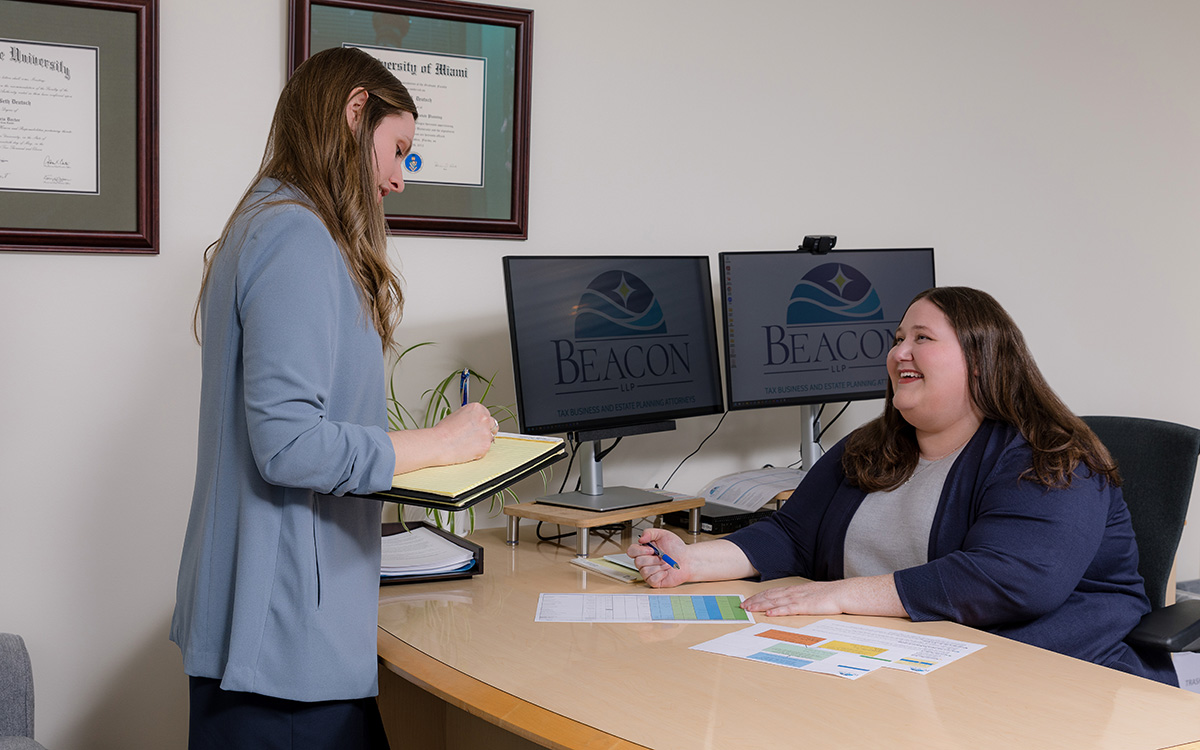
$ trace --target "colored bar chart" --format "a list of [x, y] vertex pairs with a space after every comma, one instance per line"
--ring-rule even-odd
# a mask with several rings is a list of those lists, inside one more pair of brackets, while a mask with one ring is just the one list
[[655, 621], [672, 620], [735, 621], [750, 622], [748, 613], [740, 608], [741, 597], [729, 595], [709, 596], [659, 595], [643, 595], [649, 599], [651, 619]]
[[539, 597], [536, 622], [653, 622], [746, 624], [754, 622], [752, 615], [741, 608], [742, 597], [738, 595], [619, 594], [553, 594], [543, 593]]

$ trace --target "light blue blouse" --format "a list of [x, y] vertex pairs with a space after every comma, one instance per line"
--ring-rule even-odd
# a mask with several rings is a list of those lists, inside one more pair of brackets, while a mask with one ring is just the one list
[[273, 202], [302, 196], [268, 180], [258, 185], [237, 219], [213, 265], [201, 308], [203, 348], [197, 473], [180, 569], [170, 638], [181, 647], [186, 674], [220, 679], [222, 688], [304, 701], [359, 698], [376, 694], [376, 640], [380, 546], [380, 504], [343, 495], [390, 488], [395, 455], [386, 430], [382, 345], [335, 243], [317, 216], [299, 205]]

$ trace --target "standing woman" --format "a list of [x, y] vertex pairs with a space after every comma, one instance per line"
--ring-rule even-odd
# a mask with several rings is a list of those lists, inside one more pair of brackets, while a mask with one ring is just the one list
[[484, 407], [471, 403], [430, 429], [386, 433], [384, 356], [401, 312], [401, 282], [388, 263], [382, 197], [403, 189], [402, 162], [413, 141], [417, 109], [403, 85], [375, 59], [358, 49], [336, 48], [315, 54], [298, 68], [280, 95], [260, 170], [207, 256], [196, 316], [203, 352], [197, 476], [179, 574], [171, 638], [181, 648], [191, 694], [190, 748], [347, 748], [388, 747], [373, 696], [377, 693], [376, 639], [380, 550], [380, 505], [347, 495], [385, 491], [398, 471], [474, 460], [485, 454], [498, 426]]

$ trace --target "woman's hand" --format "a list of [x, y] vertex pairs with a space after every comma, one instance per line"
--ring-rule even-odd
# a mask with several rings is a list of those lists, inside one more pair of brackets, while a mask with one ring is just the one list
[[888, 616], [907, 616], [896, 589], [893, 575], [862, 577], [824, 582], [815, 581], [763, 591], [744, 600], [742, 606], [746, 611], [760, 612], [768, 616], [854, 614]]
[[758, 593], [744, 600], [742, 606], [744, 610], [763, 613], [768, 616], [801, 615], [830, 615], [843, 613], [843, 609], [837, 599], [837, 585], [844, 581], [835, 582], [808, 582], [792, 586], [773, 588]]
[[431, 428], [395, 431], [389, 433], [396, 457], [394, 473], [398, 474], [426, 467], [462, 463], [480, 458], [486, 454], [498, 431], [498, 423], [484, 406], [476, 402], [464, 405], [444, 418]]
[[[651, 528], [643, 532], [639, 540], [628, 548], [627, 553], [633, 560], [639, 571], [649, 586], [656, 588], [667, 588], [676, 586], [689, 581], [688, 546], [676, 535], [663, 529]], [[671, 558], [679, 565], [679, 570], [673, 567], [656, 554], [646, 542], [653, 542], [663, 554]]]
[[487, 453], [498, 431], [498, 424], [486, 407], [477, 402], [470, 402], [448, 415], [435, 425], [431, 430], [443, 444], [443, 448], [446, 452], [444, 464], [462, 463], [480, 458]]
[[[650, 528], [642, 533], [638, 542], [629, 547], [627, 553], [634, 561], [649, 586], [656, 588], [669, 588], [688, 582], [727, 580], [752, 577], [758, 573], [738, 546], [726, 540], [716, 540], [687, 544], [676, 535], [661, 528]], [[665, 555], [673, 559], [680, 567], [676, 569], [667, 563], [647, 545], [650, 541]]]

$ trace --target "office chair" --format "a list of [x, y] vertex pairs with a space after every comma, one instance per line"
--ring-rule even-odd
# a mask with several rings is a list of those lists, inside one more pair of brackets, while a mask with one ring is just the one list
[[18, 635], [0, 632], [0, 747], [4, 750], [45, 750], [42, 745], [33, 740], [34, 706], [32, 672], [29, 656], [23, 639]]
[[1200, 651], [1200, 600], [1186, 600], [1164, 607], [1171, 572], [1187, 513], [1200, 452], [1200, 430], [1170, 422], [1133, 417], [1085, 416], [1083, 420], [1095, 433], [1116, 461], [1123, 480], [1123, 495], [1130, 512], [1139, 552], [1139, 568], [1152, 609], [1126, 639], [1132, 645], [1171, 652]]

